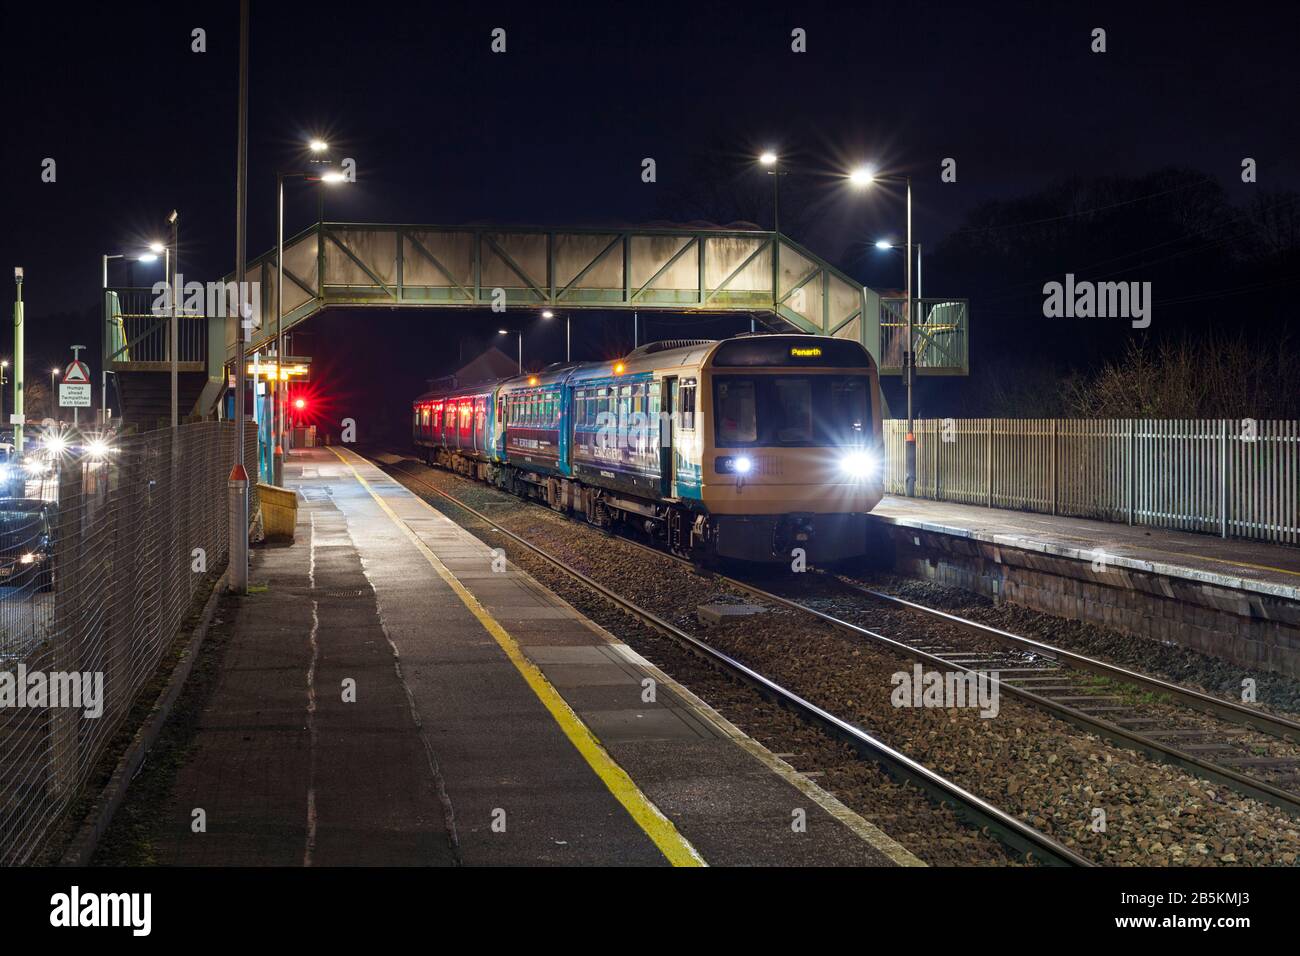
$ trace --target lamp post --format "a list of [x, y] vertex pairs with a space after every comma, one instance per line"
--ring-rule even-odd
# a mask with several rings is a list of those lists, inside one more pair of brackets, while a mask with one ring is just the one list
[[[278, 486], [283, 484], [283, 470], [285, 419], [287, 407], [287, 386], [283, 373], [285, 349], [285, 341], [282, 327], [284, 215], [284, 180], [295, 178], [319, 182], [322, 197], [325, 183], [336, 183], [345, 181], [345, 177], [337, 171], [327, 171], [318, 176], [303, 172], [277, 172], [277, 235], [276, 256], [277, 266], [275, 318], [276, 360], [272, 401], [272, 429], [274, 441], [272, 483]], [[313, 140], [309, 147], [313, 153], [322, 153], [328, 148], [322, 140]]]
[[[916, 258], [915, 258], [917, 282], [917, 300], [923, 300], [922, 267], [922, 243], [916, 242]], [[875, 247], [879, 250], [885, 251], [902, 249], [900, 245], [891, 242], [887, 240], [880, 240], [875, 243]]]
[[171, 245], [168, 251], [169, 259], [165, 267], [167, 271], [166, 280], [170, 288], [170, 322], [169, 326], [170, 378], [170, 410], [171, 428], [176, 429], [179, 423], [178, 412], [178, 355], [179, 351], [178, 328], [178, 299], [180, 291], [176, 286], [176, 278], [179, 274], [178, 249], [178, 210], [173, 210], [167, 219], [171, 227]]
[[906, 299], [904, 311], [905, 321], [904, 375], [906, 388], [907, 418], [905, 441], [905, 495], [914, 496], [916, 473], [916, 449], [913, 428], [913, 322], [912, 269], [911, 251], [912, 245], [912, 196], [910, 176], [880, 176], [868, 167], [859, 167], [849, 174], [849, 182], [857, 188], [865, 188], [876, 182], [903, 182], [906, 187], [906, 210], [907, 222], [906, 245]]
[[57, 412], [58, 406], [57, 399], [56, 380], [60, 370], [56, 367], [50, 370], [51, 381], [50, 398], [51, 413], [49, 417], [57, 420]]
[[[518, 336], [518, 368], [519, 374], [522, 374], [522, 332], [521, 330], [514, 333]], [[510, 330], [504, 329], [500, 329], [498, 334], [502, 335], [506, 335], [510, 334]]]
[[[570, 315], [566, 312], [565, 317], [566, 343], [566, 364], [571, 361]], [[554, 317], [553, 311], [545, 309], [542, 313], [542, 318], [548, 320]]]
[[780, 176], [785, 175], [785, 171], [781, 170], [778, 165], [779, 159], [775, 152], [768, 150], [760, 155], [759, 162], [766, 167], [770, 167], [766, 172], [773, 177], [774, 191], [773, 220], [774, 218], [773, 233], [779, 232], [779, 186]]
[[0, 422], [3, 422], [4, 416], [3, 412], [4, 404], [4, 387], [7, 383], [6, 373], [9, 366], [8, 360], [4, 360], [0, 362]]
[[24, 402], [23, 383], [24, 361], [24, 313], [22, 297], [23, 267], [19, 266], [14, 269], [16, 288], [16, 299], [14, 309], [14, 406], [13, 410], [14, 432], [14, 441], [16, 453], [21, 457], [23, 453], [23, 426]]

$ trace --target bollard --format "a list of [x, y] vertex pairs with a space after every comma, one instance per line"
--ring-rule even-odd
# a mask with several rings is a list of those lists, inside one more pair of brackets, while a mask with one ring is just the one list
[[230, 529], [229, 590], [241, 595], [247, 591], [248, 576], [247, 555], [248, 525], [248, 475], [242, 463], [237, 462], [231, 469], [228, 484], [228, 509]]

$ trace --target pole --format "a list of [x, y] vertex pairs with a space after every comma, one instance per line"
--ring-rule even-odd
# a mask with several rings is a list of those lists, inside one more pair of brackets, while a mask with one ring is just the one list
[[235, 336], [236, 394], [235, 399], [236, 433], [235, 463], [229, 476], [230, 534], [229, 588], [236, 593], [246, 593], [248, 580], [248, 478], [244, 460], [245, 395], [245, 343], [248, 330], [245, 323], [251, 324], [251, 315], [245, 299], [246, 259], [247, 135], [249, 32], [249, 0], [241, 0], [238, 97], [236, 239], [236, 279], [239, 305], [237, 310]]
[[916, 449], [913, 413], [913, 308], [912, 285], [912, 204], [911, 181], [910, 175], [906, 180], [907, 225], [906, 284], [906, 335], [904, 359], [904, 373], [906, 384], [907, 426], [905, 445], [905, 492], [908, 497], [914, 496], [916, 477]]
[[571, 362], [571, 344], [570, 321], [570, 316], [566, 313], [565, 321], [566, 323], [566, 363]]
[[[52, 368], [50, 373], [51, 381], [50, 398], [51, 409], [55, 411], [58, 407], [56, 400], [56, 383], [57, 369]], [[57, 419], [56, 414], [51, 414], [51, 418]]]
[[634, 349], [639, 345], [639, 317], [638, 313], [634, 311]]
[[284, 173], [277, 173], [277, 261], [276, 308], [276, 372], [274, 379], [272, 401], [272, 425], [274, 446], [272, 483], [277, 486], [283, 485], [283, 476], [284, 388], [284, 341], [281, 324], [283, 283], [283, 230], [284, 208]]
[[781, 166], [772, 166], [772, 232], [781, 233]]
[[519, 374], [522, 374], [522, 331], [518, 331], [518, 370]]
[[15, 453], [21, 457], [24, 453], [22, 420], [24, 411], [23, 376], [24, 358], [24, 320], [23, 303], [21, 294], [23, 277], [23, 267], [15, 267], [16, 299], [14, 310], [14, 409], [13, 413]]
[[106, 425], [107, 421], [106, 400], [107, 385], [108, 343], [108, 318], [107, 299], [108, 265], [109, 258], [108, 254], [102, 254], [102, 281], [101, 304], [102, 309], [101, 324], [101, 398], [100, 421], [101, 425]]
[[179, 350], [178, 327], [178, 297], [180, 293], [176, 281], [179, 273], [178, 226], [178, 213], [174, 209], [170, 217], [172, 229], [172, 241], [168, 256], [170, 262], [167, 280], [171, 288], [170, 343], [170, 375], [171, 425], [174, 430], [179, 424], [178, 409], [178, 356]]

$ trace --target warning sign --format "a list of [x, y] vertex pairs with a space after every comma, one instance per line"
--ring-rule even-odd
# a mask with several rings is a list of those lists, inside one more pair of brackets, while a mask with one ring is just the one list
[[90, 372], [88, 367], [85, 363], [78, 360], [74, 360], [66, 367], [62, 382], [69, 384], [90, 384]]
[[88, 383], [65, 383], [59, 383], [59, 407], [86, 408], [92, 407], [92, 386]]

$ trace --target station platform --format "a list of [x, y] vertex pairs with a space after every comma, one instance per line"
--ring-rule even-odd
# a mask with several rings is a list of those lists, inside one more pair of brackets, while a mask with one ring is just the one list
[[[253, 550], [249, 595], [238, 599], [217, 683], [199, 718], [197, 736], [174, 779], [153, 853], [157, 863], [192, 865], [918, 865], [909, 852], [721, 718], [704, 704], [507, 560], [503, 571], [490, 548], [361, 457], [345, 448], [297, 450], [285, 463], [285, 483], [300, 496], [295, 542]], [[192, 808], [204, 808], [206, 833], [192, 833]], [[792, 813], [806, 811], [807, 832], [792, 831]], [[658, 686], [654, 703], [642, 699], [646, 680]]]
[[886, 495], [870, 515], [892, 544], [894, 566], [899, 573], [969, 590], [1067, 618], [1092, 622], [1121, 632], [1180, 645], [1248, 667], [1269, 670], [1300, 678], [1300, 549], [1280, 545], [1123, 524]]
[[1114, 566], [1300, 601], [1300, 548], [1201, 534], [1068, 517], [1046, 515], [887, 495], [872, 512], [873, 517], [896, 526], [925, 530], [1092, 562], [1102, 554]]

